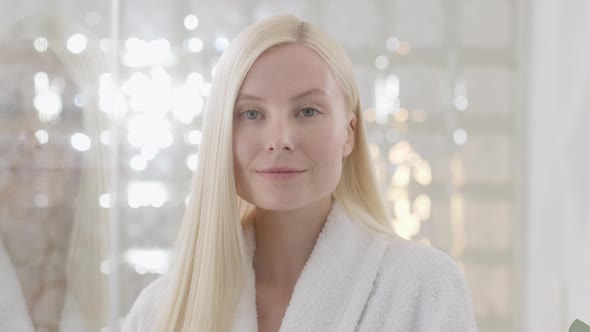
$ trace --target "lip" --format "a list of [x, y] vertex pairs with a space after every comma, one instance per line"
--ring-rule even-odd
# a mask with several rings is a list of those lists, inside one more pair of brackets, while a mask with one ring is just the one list
[[258, 170], [257, 173], [266, 178], [277, 180], [281, 180], [290, 179], [298, 176], [307, 171], [305, 170], [297, 169], [285, 167], [274, 167], [265, 169], [261, 170]]

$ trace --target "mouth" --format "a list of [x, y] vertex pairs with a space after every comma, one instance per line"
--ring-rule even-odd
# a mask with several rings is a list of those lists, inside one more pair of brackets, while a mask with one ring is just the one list
[[285, 169], [281, 169], [275, 168], [273, 169], [268, 169], [257, 171], [262, 177], [267, 178], [273, 180], [282, 180], [291, 179], [296, 177], [306, 172], [308, 170]]

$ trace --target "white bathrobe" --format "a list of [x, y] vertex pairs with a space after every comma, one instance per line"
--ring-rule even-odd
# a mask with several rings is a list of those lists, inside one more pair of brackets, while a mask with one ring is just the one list
[[[280, 332], [329, 331], [476, 331], [471, 296], [463, 276], [454, 261], [441, 251], [413, 242], [371, 234], [358, 223], [350, 219], [339, 202], [335, 201], [311, 254], [296, 284], [280, 328]], [[158, 304], [166, 282], [166, 275], [155, 280], [140, 293], [126, 319], [124, 332], [152, 332]], [[258, 330], [255, 300], [255, 277], [253, 267], [246, 276], [246, 287], [233, 320], [232, 332], [254, 332]], [[245, 233], [249, 256], [252, 260], [255, 246], [253, 226], [248, 226]]]

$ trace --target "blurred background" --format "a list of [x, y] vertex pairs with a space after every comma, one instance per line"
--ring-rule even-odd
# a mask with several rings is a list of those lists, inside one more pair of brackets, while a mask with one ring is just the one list
[[234, 36], [253, 21], [278, 13], [292, 13], [321, 27], [345, 47], [355, 66], [375, 165], [398, 235], [444, 250], [460, 264], [471, 288], [479, 331], [565, 331], [576, 318], [590, 323], [590, 130], [590, 2], [582, 0], [342, 0], [304, 1], [256, 0], [178, 1], [0, 0], [0, 318], [0, 331], [11, 332], [25, 320], [37, 331], [115, 331], [142, 288], [168, 269], [171, 250], [187, 200], [191, 174], [198, 164], [201, 119], [216, 61]]

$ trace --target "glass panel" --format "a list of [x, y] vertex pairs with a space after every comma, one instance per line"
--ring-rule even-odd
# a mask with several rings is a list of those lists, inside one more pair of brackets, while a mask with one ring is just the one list
[[169, 268], [171, 252], [186, 205], [191, 176], [199, 162], [201, 120], [216, 62], [231, 39], [248, 24], [273, 14], [291, 12], [322, 27], [346, 48], [355, 66], [372, 153], [395, 229], [401, 236], [442, 249], [462, 264], [472, 289], [481, 331], [514, 330], [520, 313], [517, 262], [521, 210], [517, 174], [521, 174], [517, 156], [522, 147], [522, 136], [518, 129], [521, 67], [517, 62], [514, 36], [519, 35], [520, 20], [512, 1], [371, 0], [358, 7], [358, 1], [186, 1], [167, 4], [151, 1], [59, 1], [2, 1], [0, 43], [0, 265], [2, 289], [8, 289], [15, 330], [59, 331], [97, 331], [110, 324], [115, 329], [143, 288]]
[[104, 142], [110, 123], [100, 92], [102, 74], [107, 71], [107, 54], [98, 36], [100, 21], [107, 18], [97, 11], [87, 12], [78, 7], [84, 15], [82, 19], [69, 15], [67, 10], [54, 10], [67, 3], [38, 4], [29, 7], [8, 3], [2, 13], [14, 13], [10, 17], [3, 15], [3, 26], [0, 37], [0, 150], [0, 269], [2, 273], [2, 308], [10, 308], [8, 316], [0, 318], [5, 331], [98, 331], [108, 324], [109, 294], [108, 290], [109, 220], [109, 181], [114, 172], [109, 167], [109, 152]]

